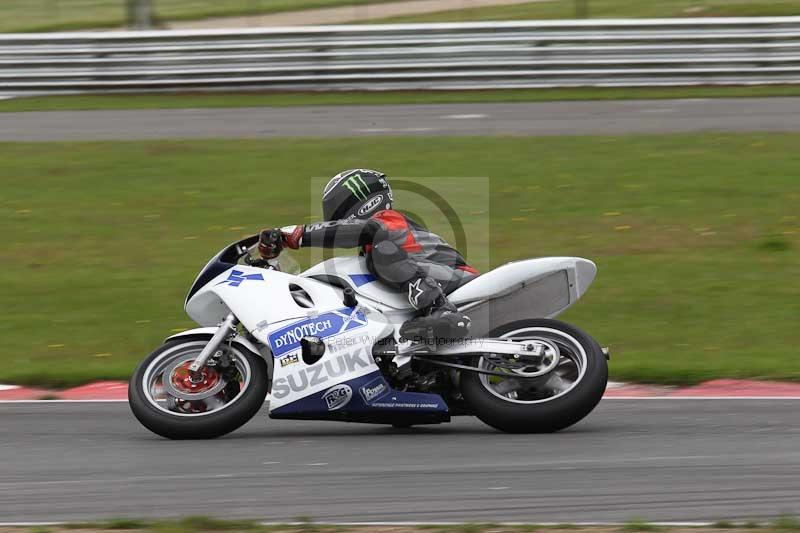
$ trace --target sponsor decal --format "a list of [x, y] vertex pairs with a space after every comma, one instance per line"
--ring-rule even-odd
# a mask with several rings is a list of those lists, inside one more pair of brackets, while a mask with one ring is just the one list
[[306, 336], [320, 336], [333, 330], [334, 326], [330, 319], [316, 318], [293, 324], [285, 328], [279, 330], [268, 337], [271, 345], [274, 357], [279, 357], [286, 353], [296, 349], [300, 346], [300, 340]]
[[232, 287], [239, 287], [244, 281], [264, 281], [263, 275], [259, 273], [251, 274], [246, 274], [242, 271], [233, 269], [229, 274], [227, 279], [216, 284], [228, 284]]
[[355, 215], [351, 215], [351, 217], [346, 219], [342, 219], [330, 221], [320, 222], [313, 223], [306, 225], [306, 231], [310, 231], [323, 230], [321, 229], [350, 225], [359, 225], [363, 224], [363, 221], [355, 219]]
[[372, 407], [386, 408], [397, 409], [436, 409], [440, 408], [438, 403], [410, 402], [395, 402], [391, 403], [379, 402], [371, 404]]
[[339, 409], [348, 404], [352, 397], [353, 393], [352, 388], [346, 384], [340, 384], [331, 388], [323, 394], [322, 398], [326, 403], [328, 410], [331, 411]]
[[[384, 189], [387, 189], [386, 193], [388, 198], [389, 202], [393, 202], [393, 192], [387, 181], [384, 177], [380, 177], [379, 180]], [[390, 203], [386, 203], [385, 209], [390, 209]]]
[[296, 322], [277, 330], [269, 335], [269, 341], [274, 357], [278, 358], [287, 353], [299, 349], [301, 339], [306, 336], [315, 336], [321, 339], [363, 327], [367, 325], [366, 315], [354, 308], [345, 307], [338, 310], [322, 314]]
[[284, 367], [289, 365], [294, 364], [299, 362], [299, 358], [298, 354], [291, 354], [281, 359], [280, 360], [281, 367]]
[[290, 374], [285, 377], [278, 378], [273, 382], [272, 395], [278, 399], [288, 396], [291, 392], [300, 393], [311, 387], [315, 387], [331, 380], [370, 366], [371, 360], [364, 348], [351, 353], [344, 353], [335, 357], [305, 368], [294, 374]]
[[360, 174], [353, 174], [342, 183], [358, 200], [366, 201], [370, 192], [368, 186]]
[[358, 216], [363, 216], [378, 208], [383, 200], [383, 195], [377, 195], [372, 198], [359, 208], [358, 213], [357, 211]]
[[420, 287], [421, 281], [422, 283], [422, 278], [418, 278], [414, 283], [409, 283], [408, 292], [408, 299], [409, 301], [415, 309], [419, 309], [419, 302], [418, 300], [421, 295], [424, 294], [424, 289]]
[[380, 377], [373, 380], [359, 388], [359, 392], [361, 396], [366, 404], [371, 404], [373, 401], [381, 398], [390, 392], [390, 389], [382, 377]]

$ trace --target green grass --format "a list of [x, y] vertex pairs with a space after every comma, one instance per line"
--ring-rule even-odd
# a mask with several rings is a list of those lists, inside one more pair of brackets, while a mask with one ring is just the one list
[[[126, 25], [126, 0], [2, 0], [2, 16], [0, 16], [0, 32], [23, 32], [105, 28]], [[183, 20], [193, 20], [216, 17], [266, 14], [317, 8], [364, 5], [385, 2], [391, 0], [227, 0], [223, 1], [211, 0], [153, 0], [156, 22]]]
[[800, 519], [790, 516], [783, 516], [774, 521], [772, 525], [772, 528], [777, 531], [800, 531]]
[[664, 528], [642, 520], [638, 519], [632, 519], [625, 523], [621, 528], [622, 531], [628, 533], [640, 533], [655, 532], [662, 531]]
[[[751, 16], [789, 16], [800, 15], [800, 0], [591, 0], [587, 0], [589, 18], [660, 18], [683, 17], [728, 17]], [[374, 23], [401, 22], [449, 22], [505, 20], [552, 19], [567, 19], [576, 17], [576, 0], [549, 0], [515, 5], [485, 7], [388, 18], [369, 22]]]
[[272, 106], [278, 107], [320, 105], [366, 105], [519, 102], [591, 100], [666, 99], [687, 98], [800, 96], [800, 86], [794, 85], [744, 87], [724, 86], [657, 88], [580, 88], [450, 91], [324, 92], [294, 92], [290, 93], [268, 92], [159, 94], [122, 94], [31, 97], [0, 100], [0, 113], [5, 112], [76, 110], [191, 108], [222, 108]]
[[[104, 521], [66, 524], [58, 527], [59, 531], [80, 530], [120, 531], [126, 530], [133, 531], [147, 531], [155, 533], [189, 533], [203, 531], [260, 532], [264, 533], [275, 532], [298, 533], [304, 530], [300, 527], [291, 525], [263, 526], [253, 520], [236, 520], [222, 519], [204, 516], [190, 516], [185, 518], [161, 520], [148, 520], [121, 518]], [[320, 531], [333, 531], [335, 528], [320, 528]]]
[[[121, 520], [122, 526], [114, 520], [108, 521], [68, 524], [49, 527], [17, 528], [8, 528], [9, 531], [42, 532], [65, 533], [76, 529], [115, 532], [121, 530], [146, 531], [156, 533], [192, 533], [198, 531], [232, 531], [246, 533], [368, 533], [376, 531], [392, 531], [398, 533], [417, 533], [426, 532], [449, 533], [521, 533], [525, 532], [573, 530], [588, 533], [616, 531], [621, 533], [659, 531], [685, 533], [691, 530], [734, 530], [742, 528], [742, 524], [725, 522], [705, 527], [662, 527], [644, 522], [630, 522], [617, 528], [606, 526], [580, 526], [569, 524], [543, 526], [534, 524], [514, 525], [467, 523], [446, 526], [440, 525], [425, 525], [401, 527], [343, 526], [318, 524], [308, 520], [284, 524], [275, 524], [263, 525], [253, 521], [220, 519], [201, 516], [167, 520]], [[778, 533], [782, 531], [797, 531], [796, 526], [788, 530], [782, 528], [780, 521], [770, 524], [756, 526], [755, 532]]]
[[[480, 268], [522, 258], [552, 255], [580, 255], [597, 261], [599, 278], [584, 300], [564, 316], [612, 347], [612, 378], [665, 383], [689, 383], [719, 377], [750, 377], [800, 380], [798, 358], [800, 302], [800, 134], [696, 134], [692, 135], [513, 138], [417, 138], [287, 139], [74, 143], [0, 143], [0, 225], [3, 235], [0, 304], [5, 311], [0, 327], [0, 381], [63, 385], [101, 378], [126, 378], [138, 362], [174, 330], [193, 326], [182, 310], [183, 297], [201, 265], [223, 245], [263, 226], [304, 222], [317, 199], [310, 191], [309, 177], [328, 176], [346, 167], [376, 167], [395, 177], [433, 176], [490, 177], [490, 203], [474, 187], [452, 187], [447, 199], [461, 214], [472, 242], [492, 243], [468, 248], [468, 258]], [[407, 199], [406, 208], [417, 211], [418, 205]], [[446, 230], [436, 221], [433, 230]]]
[[113, 518], [105, 521], [93, 522], [68, 523], [61, 526], [65, 529], [92, 529], [117, 530], [138, 530], [147, 528], [152, 522], [140, 519], [123, 518]]
[[[0, 32], [43, 31], [99, 28], [123, 26], [126, 18], [124, 0], [3, 0], [0, 21]], [[588, 0], [590, 16], [598, 18], [717, 16], [776, 16], [800, 14], [800, 1], [791, 0]], [[356, 6], [396, 0], [228, 0], [221, 2], [214, 0], [153, 0], [157, 21], [194, 20], [212, 17], [255, 15], [323, 7]], [[401, 21], [405, 22], [572, 18], [576, 16], [575, 0], [551, 0], [536, 3], [469, 9], [400, 17], [380, 21]]]

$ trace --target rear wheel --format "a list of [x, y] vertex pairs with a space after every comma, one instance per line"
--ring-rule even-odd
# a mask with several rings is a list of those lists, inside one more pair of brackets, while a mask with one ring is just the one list
[[507, 377], [465, 372], [461, 376], [462, 395], [482, 421], [499, 430], [514, 433], [538, 433], [558, 431], [574, 424], [590, 413], [601, 399], [607, 384], [607, 362], [599, 344], [590, 336], [578, 328], [557, 320], [543, 319], [532, 319], [514, 322], [495, 329], [488, 336], [494, 338], [504, 338], [516, 340], [538, 340], [549, 346], [545, 358], [550, 358], [552, 370], [539, 377], [523, 377], [535, 370], [519, 366], [507, 365], [490, 356], [476, 356], [472, 363], [480, 369], [507, 374]]
[[266, 363], [262, 357], [234, 344], [224, 348], [222, 357], [202, 369], [200, 376], [190, 377], [189, 366], [207, 343], [207, 339], [185, 339], [168, 342], [147, 357], [138, 367], [129, 383], [129, 404], [136, 418], [146, 427], [158, 435], [173, 439], [194, 439], [215, 438], [235, 430], [251, 419], [263, 405], [268, 389], [268, 372]]

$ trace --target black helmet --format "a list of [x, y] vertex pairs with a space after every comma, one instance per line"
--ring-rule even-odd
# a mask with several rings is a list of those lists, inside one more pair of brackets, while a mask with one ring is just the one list
[[324, 189], [322, 199], [323, 213], [325, 221], [358, 218], [368, 218], [375, 212], [386, 209], [391, 209], [393, 200], [392, 191], [384, 174], [377, 171], [365, 169], [354, 169], [339, 173], [330, 180]]

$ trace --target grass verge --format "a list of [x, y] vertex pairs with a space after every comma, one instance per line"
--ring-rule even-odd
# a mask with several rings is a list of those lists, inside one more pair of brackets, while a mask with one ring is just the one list
[[659, 1], [625, 0], [587, 0], [582, 4], [586, 6], [586, 12], [578, 12], [580, 3], [573, 0], [551, 0], [512, 5], [484, 7], [396, 17], [373, 21], [369, 23], [422, 22], [452, 22], [508, 20], [591, 18], [660, 18], [715, 17], [780, 16], [793, 16], [800, 15], [800, 3], [795, 0], [681, 0]]
[[[490, 20], [574, 18], [588, 16], [594, 18], [760, 16], [783, 16], [800, 14], [800, 7], [797, 0], [681, 0], [659, 1], [625, 0], [586, 0], [587, 12], [577, 12], [575, 0], [551, 0], [523, 4], [447, 11], [411, 16], [398, 17], [371, 22], [481, 21]], [[0, 18], [0, 32], [49, 31], [117, 27], [124, 25], [126, 18], [124, 2], [104, 0], [3, 0], [4, 17]], [[316, 8], [348, 6], [362, 6], [395, 0], [228, 0], [224, 2], [212, 2], [208, 0], [157, 0], [154, 4], [156, 22], [184, 20], [197, 20], [216, 17], [259, 15]]]
[[222, 93], [76, 95], [37, 97], [28, 97], [0, 100], [0, 112], [126, 109], [214, 108], [273, 106], [354, 105], [533, 102], [542, 101], [613, 100], [648, 99], [715, 98], [800, 96], [800, 86], [788, 85], [784, 86], [760, 86], [746, 87], [724, 86], [659, 88], [575, 88], [451, 91], [323, 92], [256, 92]]
[[[3, 0], [3, 16], [0, 20], [0, 32], [38, 32], [120, 27], [126, 25], [126, 13], [125, 2], [114, 0]], [[216, 17], [259, 15], [319, 8], [327, 8], [347, 6], [364, 6], [393, 0], [227, 0], [223, 2], [215, 2], [207, 0], [158, 0], [153, 2], [156, 25], [168, 21], [195, 20]]]
[[[594, 288], [564, 318], [588, 330], [612, 350], [611, 372], [614, 379], [667, 383], [690, 383], [717, 377], [799, 379], [800, 255], [800, 158], [798, 134], [694, 134], [654, 136], [593, 136], [529, 138], [412, 138], [292, 139], [0, 144], [0, 223], [3, 235], [0, 305], [7, 311], [0, 325], [0, 381], [65, 386], [100, 378], [127, 378], [135, 364], [172, 332], [193, 326], [181, 309], [184, 295], [200, 267], [223, 245], [263, 226], [305, 222], [319, 195], [310, 185], [310, 176], [329, 176], [343, 168], [376, 167], [393, 176], [489, 177], [488, 200], [469, 187], [452, 187], [448, 195], [472, 239], [467, 258], [481, 269], [515, 259], [553, 255], [576, 255], [591, 258], [600, 266]], [[413, 211], [419, 198], [406, 196], [406, 208]], [[446, 227], [434, 222], [433, 229], [447, 236]], [[300, 262], [308, 264], [308, 254], [297, 254]]]
[[[24, 531], [31, 533], [61, 533], [79, 530], [91, 531], [95, 533], [122, 531], [149, 531], [159, 533], [184, 533], [200, 531], [232, 531], [270, 533], [420, 533], [428, 532], [445, 533], [533, 533], [537, 531], [551, 533], [569, 532], [592, 533], [625, 533], [631, 531], [659, 531], [673, 533], [691, 533], [699, 530], [705, 533], [721, 533], [736, 532], [749, 525], [735, 523], [731, 523], [725, 527], [715, 525], [708, 527], [667, 527], [657, 526], [644, 522], [637, 523], [642, 529], [629, 529], [629, 523], [622, 526], [580, 526], [568, 524], [542, 526], [537, 524], [517, 525], [469, 523], [450, 525], [395, 526], [346, 526], [319, 524], [307, 520], [286, 524], [262, 525], [255, 521], [218, 519], [200, 516], [174, 520], [137, 520], [125, 519], [44, 527], [22, 528], [0, 527], [0, 533], [13, 533]], [[778, 533], [785, 530], [780, 526], [779, 521], [769, 524], [761, 524], [752, 529], [754, 533]]]

